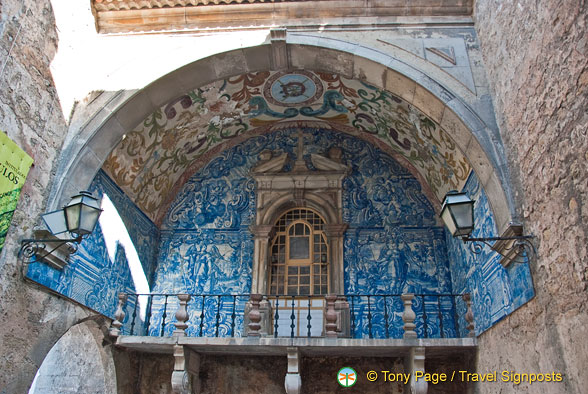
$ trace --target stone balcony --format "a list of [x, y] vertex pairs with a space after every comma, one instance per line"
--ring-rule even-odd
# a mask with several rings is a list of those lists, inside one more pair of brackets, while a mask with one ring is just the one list
[[[458, 357], [472, 359], [477, 347], [469, 295], [433, 294], [316, 296], [210, 295], [165, 294], [129, 295], [120, 293], [117, 311], [110, 332], [118, 347], [135, 352], [157, 354], [173, 354], [175, 362], [172, 377], [172, 385], [176, 393], [187, 393], [198, 385], [198, 372], [201, 355], [224, 355], [254, 357], [285, 356], [288, 360], [288, 370], [285, 377], [286, 393], [299, 393], [301, 385], [300, 365], [302, 358], [339, 357], [394, 357], [404, 360], [404, 372], [413, 375], [429, 371], [436, 362], [425, 364], [425, 360]], [[427, 384], [423, 379], [406, 383], [414, 393], [427, 393]], [[147, 302], [146, 319], [141, 319], [141, 302]], [[471, 365], [460, 365], [465, 371]]]

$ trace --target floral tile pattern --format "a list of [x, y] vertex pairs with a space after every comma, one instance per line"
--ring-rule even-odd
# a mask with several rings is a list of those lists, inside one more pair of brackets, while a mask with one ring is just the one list
[[175, 194], [194, 171], [193, 163], [201, 159], [202, 165], [220, 151], [243, 141], [246, 137], [281, 128], [293, 122], [300, 126], [318, 126], [341, 131], [378, 144], [394, 152], [417, 171], [439, 202], [448, 190], [462, 188], [470, 171], [470, 165], [446, 132], [438, 124], [401, 98], [356, 80], [350, 80], [338, 75], [298, 71], [287, 72], [261, 72], [242, 75], [215, 82], [190, 92], [163, 106], [149, 116], [134, 130], [130, 131], [105, 162], [104, 169], [115, 182], [153, 222], [160, 223]]

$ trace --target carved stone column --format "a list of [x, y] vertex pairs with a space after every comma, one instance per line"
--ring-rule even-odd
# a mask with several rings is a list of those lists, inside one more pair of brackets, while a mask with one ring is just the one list
[[344, 279], [343, 250], [344, 234], [348, 227], [348, 224], [327, 224], [325, 227], [325, 234], [328, 241], [330, 256], [330, 292], [341, 295], [344, 293]]
[[251, 309], [248, 314], [250, 322], [248, 325], [249, 329], [248, 336], [257, 336], [257, 337], [261, 336], [260, 330], [261, 328], [260, 322], [261, 320], [261, 316], [259, 308], [260, 308], [260, 302], [263, 297], [261, 294], [250, 294]]
[[337, 332], [339, 337], [346, 338], [350, 338], [350, 307], [348, 302], [345, 296], [339, 296], [335, 304], [335, 311], [337, 315]]
[[[269, 336], [273, 336], [273, 318], [274, 314], [272, 306], [269, 300], [265, 296], [259, 304], [260, 322], [260, 336], [265, 337]], [[251, 300], [248, 300], [245, 306], [244, 313], [244, 336], [249, 336], [250, 331], [249, 326], [250, 321], [249, 314], [253, 307]]]
[[326, 323], [325, 328], [326, 334], [325, 332], [327, 338], [337, 338], [337, 315], [335, 309], [335, 302], [337, 299], [337, 294], [330, 294], [325, 297], [326, 299], [326, 310], [325, 317]]
[[416, 326], [413, 321], [416, 319], [416, 315], [412, 308], [412, 301], [414, 297], [414, 294], [402, 294], [401, 298], [404, 304], [404, 310], [402, 315], [402, 319], [404, 323], [404, 333], [403, 338], [407, 339], [416, 338], [418, 337], [415, 331]]
[[179, 303], [179, 307], [175, 314], [177, 322], [173, 324], [176, 326], [176, 330], [173, 332], [173, 336], [185, 336], [185, 331], [188, 326], [187, 322], [189, 317], [187, 310], [187, 304], [190, 300], [191, 296], [187, 294], [178, 294]]
[[285, 389], [287, 394], [299, 394], [301, 391], [301, 378], [299, 368], [299, 355], [298, 348], [294, 347], [287, 347], [288, 366], [287, 373], [285, 379]]
[[267, 292], [267, 278], [269, 270], [268, 263], [268, 247], [270, 235], [273, 227], [272, 225], [253, 225], [249, 227], [254, 237], [254, 249], [252, 273], [252, 283], [251, 292], [256, 293], [263, 294]]
[[474, 318], [472, 308], [471, 296], [468, 292], [462, 296], [462, 298], [466, 304], [467, 311], [466, 312], [465, 319], [467, 323], [466, 329], [468, 330], [468, 337], [475, 337], [475, 329]]
[[125, 316], [124, 307], [127, 301], [128, 295], [121, 292], [118, 296], [118, 303], [117, 308], [115, 314], [115, 320], [111, 324], [111, 326], [109, 330], [109, 334], [114, 337], [118, 337], [121, 333], [121, 329]]

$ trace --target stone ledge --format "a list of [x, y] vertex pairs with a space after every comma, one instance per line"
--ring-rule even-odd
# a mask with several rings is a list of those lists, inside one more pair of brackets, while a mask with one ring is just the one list
[[[358, 24], [362, 18], [372, 18], [366, 25], [381, 24], [387, 17], [396, 22], [396, 18], [412, 17], [423, 23], [423, 17], [429, 18], [432, 23], [436, 17], [451, 18], [460, 20], [465, 17], [471, 20], [472, 12], [472, 0], [444, 0], [428, 1], [424, 0], [407, 2], [403, 0], [368, 0], [368, 4], [363, 0], [335, 0], [274, 2], [270, 1], [241, 4], [241, 0], [232, 4], [215, 4], [196, 0], [189, 1], [125, 1], [93, 2], [93, 9], [99, 33], [122, 33], [129, 32], [232, 28], [236, 29], [282, 25], [286, 26], [304, 24], [314, 24], [320, 26], [337, 24]], [[197, 3], [196, 5], [181, 3]]]
[[287, 355], [287, 347], [298, 347], [304, 356], [337, 356], [347, 355], [381, 357], [400, 356], [407, 355], [412, 347], [425, 347], [428, 354], [445, 354], [456, 353], [464, 351], [475, 351], [477, 344], [477, 338], [438, 338], [416, 339], [358, 339], [336, 338], [281, 338], [253, 337], [225, 338], [184, 337], [174, 338], [170, 337], [128, 336], [119, 336], [116, 345], [131, 350], [153, 353], [165, 353], [172, 354], [174, 345], [181, 345], [186, 346], [200, 353], [219, 354], [276, 355]]

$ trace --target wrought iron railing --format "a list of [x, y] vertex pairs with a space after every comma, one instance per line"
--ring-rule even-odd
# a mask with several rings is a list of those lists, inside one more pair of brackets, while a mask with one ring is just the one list
[[455, 338], [473, 335], [474, 326], [469, 294], [358, 294], [315, 296], [268, 295], [254, 294], [130, 294], [120, 293], [117, 311], [111, 330], [112, 335], [214, 337], [264, 336], [269, 337], [334, 337], [364, 339], [415, 338]]

